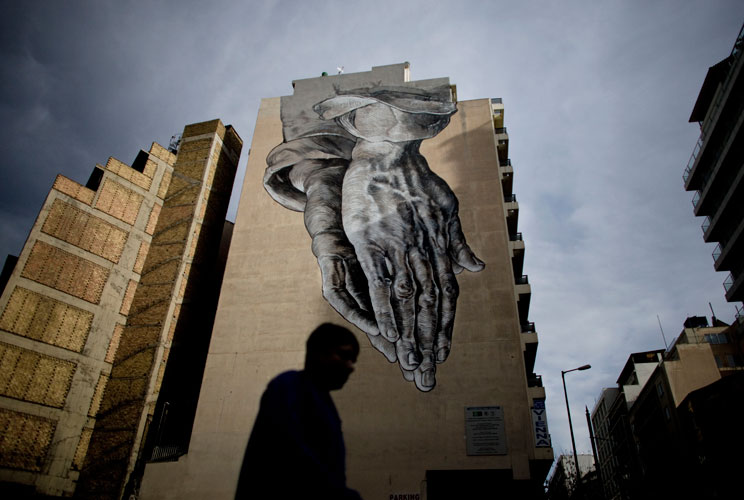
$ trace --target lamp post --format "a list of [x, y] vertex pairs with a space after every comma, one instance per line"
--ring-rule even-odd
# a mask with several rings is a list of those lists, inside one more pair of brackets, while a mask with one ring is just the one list
[[587, 370], [591, 368], [591, 365], [586, 364], [579, 367], [565, 371], [561, 371], [562, 375], [562, 379], [567, 411], [573, 453], [577, 479], [576, 488], [578, 489], [580, 482], [580, 473], [575, 441], [573, 429], [569, 404], [567, 394], [565, 379], [565, 374], [570, 372]]

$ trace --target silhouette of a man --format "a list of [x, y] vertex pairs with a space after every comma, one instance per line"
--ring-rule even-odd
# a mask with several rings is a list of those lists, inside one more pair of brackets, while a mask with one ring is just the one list
[[261, 399], [260, 408], [248, 443], [240, 475], [236, 499], [288, 499], [311, 498], [360, 500], [359, 493], [346, 487], [345, 460], [345, 449], [340, 419], [329, 392], [343, 387], [353, 370], [359, 351], [358, 341], [350, 331], [338, 325], [324, 323], [315, 329], [306, 342], [305, 370], [284, 372], [270, 382]]

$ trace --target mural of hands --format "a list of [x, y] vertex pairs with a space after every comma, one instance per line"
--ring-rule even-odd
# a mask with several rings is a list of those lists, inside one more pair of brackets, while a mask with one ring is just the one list
[[[340, 146], [329, 156], [327, 146], [320, 156], [311, 144], [293, 148], [292, 161], [286, 161], [289, 143], [285, 142], [269, 155], [265, 185], [272, 197], [289, 208], [298, 209], [296, 200], [304, 200], [305, 225], [312, 238], [312, 248], [321, 269], [324, 297], [337, 312], [366, 333], [372, 345], [391, 362], [398, 362], [406, 380], [413, 381], [420, 391], [429, 391], [436, 386], [436, 364], [446, 361], [451, 348], [456, 305], [459, 289], [455, 275], [465, 269], [476, 273], [485, 267], [467, 244], [460, 225], [457, 199], [445, 181], [431, 171], [419, 148], [421, 142], [443, 130], [455, 110], [453, 103], [417, 89], [395, 90], [377, 89], [371, 92], [340, 95], [316, 104], [313, 109], [323, 120], [333, 120], [354, 139], [351, 143], [339, 139]], [[277, 161], [282, 156], [292, 169], [287, 173]]]
[[469, 248], [460, 227], [456, 198], [444, 181], [431, 171], [417, 149], [409, 146], [401, 147], [393, 155], [391, 145], [385, 143], [382, 157], [354, 159], [344, 179], [342, 198], [343, 225], [369, 284], [369, 297], [381, 335], [390, 343], [394, 343], [398, 361], [407, 378], [413, 377], [417, 387], [424, 392], [435, 387], [435, 364], [444, 362], [450, 352], [456, 305], [459, 290], [454, 271], [465, 268], [473, 272], [480, 271], [484, 265]]

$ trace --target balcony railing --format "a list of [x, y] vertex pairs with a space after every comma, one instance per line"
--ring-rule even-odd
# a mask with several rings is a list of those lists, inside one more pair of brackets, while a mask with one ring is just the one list
[[536, 333], [535, 324], [534, 322], [527, 322], [521, 324], [521, 332], [524, 333]]
[[701, 225], [701, 228], [703, 232], [703, 234], [705, 234], [709, 228], [711, 224], [711, 220], [709, 216], [705, 216]]
[[519, 277], [516, 277], [515, 280], [515, 284], [519, 285], [524, 284], [524, 285], [529, 284], [528, 277], [528, 275], [523, 275]]
[[510, 241], [523, 241], [522, 233], [520, 232], [516, 232], [518, 233], [512, 234], [511, 233], [509, 237]]
[[694, 208], [696, 208], [701, 198], [701, 193], [698, 189], [698, 191], [696, 191], [692, 199], [692, 204]]
[[723, 286], [726, 292], [728, 292], [734, 284], [734, 280], [733, 276], [730, 272], [729, 274], [723, 283]]
[[701, 134], [690, 157], [687, 165], [683, 174], [683, 181], [686, 183], [689, 177], [693, 167], [696, 159], [702, 147], [703, 142], [703, 138], [702, 134]]
[[515, 194], [509, 194], [511, 195], [506, 195], [504, 198], [505, 203], [516, 202], [517, 202], [517, 199]]
[[496, 134], [505, 134], [507, 133], [507, 129], [506, 127], [502, 127], [500, 128], [496, 128], [494, 129]]
[[491, 103], [496, 104], [502, 104], [502, 98], [491, 98]]
[[722, 248], [720, 243], [718, 243], [712, 253], [712, 256], [715, 263], [721, 255], [722, 253]]
[[500, 166], [512, 166], [511, 160], [509, 159], [506, 160], [500, 163]]

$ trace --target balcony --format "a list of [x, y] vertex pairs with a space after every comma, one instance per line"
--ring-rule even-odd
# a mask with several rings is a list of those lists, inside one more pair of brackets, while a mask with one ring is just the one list
[[538, 338], [537, 333], [534, 332], [522, 333], [520, 337], [526, 372], [531, 374], [534, 370], [538, 344]]
[[535, 373], [531, 373], [527, 375], [528, 383], [528, 387], [543, 387], [543, 384], [541, 375], [533, 374]]
[[521, 324], [521, 332], [524, 333], [536, 333], [535, 324], [534, 322], [527, 322]]
[[[710, 99], [702, 103], [697, 103], [690, 120], [701, 122], [701, 133], [688, 162], [683, 175], [686, 190], [699, 190], [703, 191], [708, 179], [704, 179], [706, 172], [714, 169], [723, 149], [730, 140], [732, 128], [724, 123], [741, 115], [741, 109], [732, 109], [730, 97], [737, 95], [739, 76], [743, 59], [741, 55], [741, 49], [743, 29], [734, 45], [730, 57], [710, 68], [706, 81], [701, 92], [705, 91], [710, 77]], [[725, 77], [715, 75], [725, 73]], [[705, 106], [698, 109], [699, 104]], [[720, 122], [724, 125], [719, 127]]]
[[509, 237], [510, 241], [523, 241], [522, 233], [521, 232], [517, 232], [517, 233], [510, 234]]
[[531, 287], [529, 283], [527, 275], [523, 275], [515, 277], [515, 288], [520, 324], [524, 323], [528, 323], [528, 317], [531, 294]]
[[498, 122], [494, 121], [494, 131], [496, 140], [499, 163], [503, 165], [509, 161], [509, 156], [508, 152], [509, 140], [507, 128], [499, 125], [503, 125], [503, 114], [501, 114]]
[[513, 273], [514, 276], [521, 276], [523, 272], [524, 257], [525, 251], [525, 246], [523, 241], [509, 241], [509, 247], [511, 258]]
[[740, 272], [737, 278], [733, 273], [729, 274], [723, 284], [724, 288], [726, 291], [726, 300], [730, 302], [735, 302], [744, 301], [744, 272]]
[[510, 235], [517, 233], [518, 223], [519, 210], [519, 206], [516, 199], [516, 195], [512, 194], [504, 197], [505, 205], [505, 215], [506, 219], [507, 229]]
[[499, 167], [502, 190], [505, 197], [510, 196], [513, 191], [513, 169], [510, 162], [507, 164], [500, 164]]
[[[712, 254], [714, 261], [714, 267], [716, 271], [732, 271], [741, 263], [741, 255], [744, 255], [744, 218], [738, 221], [731, 218], [728, 225], [723, 229], [717, 231], [717, 237], [718, 243]], [[723, 222], [719, 226], [724, 227]]]

